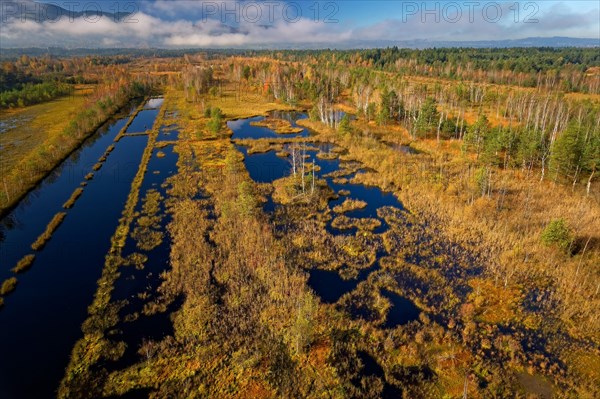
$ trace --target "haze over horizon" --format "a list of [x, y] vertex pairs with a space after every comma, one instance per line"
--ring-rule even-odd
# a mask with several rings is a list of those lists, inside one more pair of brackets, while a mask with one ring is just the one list
[[513, 40], [534, 37], [565, 37], [597, 40], [600, 46], [600, 9], [598, 1], [477, 2], [461, 1], [416, 2], [408, 1], [320, 1], [261, 1], [257, 2], [234, 0], [220, 1], [176, 0], [80, 2], [19, 0], [3, 2], [1, 10], [0, 46], [4, 48], [19, 47], [48, 47], [55, 46], [145, 48], [149, 47], [170, 48], [210, 47], [217, 48], [260, 48], [301, 47], [306, 48], [363, 46], [420, 40], [451, 42], [503, 40]]

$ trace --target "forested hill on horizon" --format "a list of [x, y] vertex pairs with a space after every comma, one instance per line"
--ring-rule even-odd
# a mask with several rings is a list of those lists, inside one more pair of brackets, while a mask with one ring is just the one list
[[279, 44], [246, 46], [210, 47], [203, 48], [199, 47], [179, 48], [155, 47], [142, 48], [96, 47], [5, 47], [0, 45], [2, 52], [0, 59], [10, 59], [21, 55], [38, 56], [48, 55], [55, 56], [117, 55], [122, 54], [139, 55], [173, 56], [193, 52], [207, 51], [221, 54], [232, 53], [243, 54], [250, 51], [289, 50], [350, 50], [373, 49], [395, 48], [411, 50], [420, 50], [441, 48], [486, 49], [497, 49], [540, 48], [549, 49], [572, 48], [586, 48], [595, 49], [600, 48], [600, 38], [548, 37], [530, 37], [522, 39], [506, 40], [441, 41], [421, 39], [416, 40], [354, 41], [348, 43], [308, 44], [298, 44], [292, 45], [283, 43]]

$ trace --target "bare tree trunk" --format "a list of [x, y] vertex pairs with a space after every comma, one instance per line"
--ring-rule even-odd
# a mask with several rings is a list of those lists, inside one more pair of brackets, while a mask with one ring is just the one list
[[578, 166], [577, 165], [574, 178], [572, 186], [572, 190], [574, 190], [576, 186], [576, 182], [577, 183], [580, 170], [580, 167]]
[[586, 243], [582, 252], [578, 266], [576, 270], [576, 277], [578, 276], [580, 269], [581, 265], [583, 261], [584, 256], [592, 237], [590, 236], [586, 242]]
[[544, 154], [542, 157], [541, 175], [540, 182], [542, 182], [544, 180], [545, 176], [545, 164], [546, 158]]
[[488, 175], [487, 190], [488, 188], [487, 195], [489, 197], [491, 197], [492, 189], [492, 172], [491, 167], [488, 171]]
[[312, 178], [312, 184], [311, 191], [311, 195], [314, 194], [315, 188], [315, 162], [313, 158]]
[[465, 120], [464, 116], [464, 112], [463, 112], [460, 125], [459, 136], [459, 140], [461, 140], [463, 139], [464, 127]]
[[306, 147], [306, 143], [304, 143], [303, 146], [303, 150], [301, 162], [302, 162], [302, 189], [303, 195], [305, 192], [305, 163]]
[[292, 166], [294, 178], [296, 175], [296, 150], [295, 145], [292, 145]]
[[440, 141], [440, 134], [441, 126], [443, 122], [444, 118], [444, 113], [442, 112], [440, 116], [440, 117], [437, 130], [437, 143], [441, 142]]

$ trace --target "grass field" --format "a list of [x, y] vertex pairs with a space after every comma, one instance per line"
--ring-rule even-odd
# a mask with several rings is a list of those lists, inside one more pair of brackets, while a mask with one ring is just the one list
[[0, 114], [0, 161], [0, 173], [4, 175], [10, 173], [20, 160], [36, 150], [39, 146], [59, 135], [82, 108], [87, 98], [93, 92], [93, 85], [79, 85], [72, 96], [65, 97], [48, 102], [12, 110], [3, 110]]

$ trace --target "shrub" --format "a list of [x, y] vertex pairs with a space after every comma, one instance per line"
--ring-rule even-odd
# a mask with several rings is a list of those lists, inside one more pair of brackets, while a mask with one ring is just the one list
[[252, 215], [255, 211], [258, 203], [254, 195], [252, 185], [247, 181], [242, 181], [238, 186], [238, 199], [237, 203], [239, 207], [240, 212], [245, 215]]
[[215, 107], [211, 108], [211, 117], [214, 118], [222, 119], [223, 115], [222, 110], [218, 107]]
[[4, 281], [0, 287], [0, 295], [4, 296], [12, 292], [16, 287], [17, 283], [17, 279], [14, 277], [10, 277]]
[[314, 106], [309, 112], [309, 117], [311, 121], [316, 122], [320, 121], [319, 111], [318, 110], [316, 106]]
[[68, 209], [72, 207], [83, 192], [83, 188], [79, 187], [80, 188], [76, 188], [68, 200], [63, 204], [63, 208]]
[[563, 218], [553, 220], [546, 226], [541, 235], [541, 239], [544, 244], [548, 246], [555, 246], [567, 252], [573, 241], [573, 235], [568, 225]]
[[480, 167], [476, 172], [475, 177], [475, 181], [478, 192], [482, 197], [486, 195], [490, 189], [489, 184], [489, 176], [488, 169], [484, 167]]
[[341, 119], [338, 128], [340, 132], [340, 133], [345, 134], [349, 133], [351, 130], [350, 124], [350, 120], [347, 114], [345, 114]]
[[38, 250], [42, 249], [47, 242], [51, 237], [54, 232], [63, 221], [66, 215], [67, 214], [63, 212], [58, 212], [49, 223], [46, 228], [46, 229], [37, 239], [30, 247], [34, 250]]
[[22, 258], [12, 270], [13, 272], [18, 273], [22, 272], [30, 268], [36, 256], [32, 254], [28, 254]]
[[211, 119], [207, 124], [208, 129], [213, 133], [217, 133], [220, 131], [223, 118], [222, 112], [220, 108], [215, 107], [211, 109]]
[[365, 208], [368, 204], [364, 201], [347, 198], [344, 202], [340, 204], [333, 207], [334, 212], [339, 214]]

